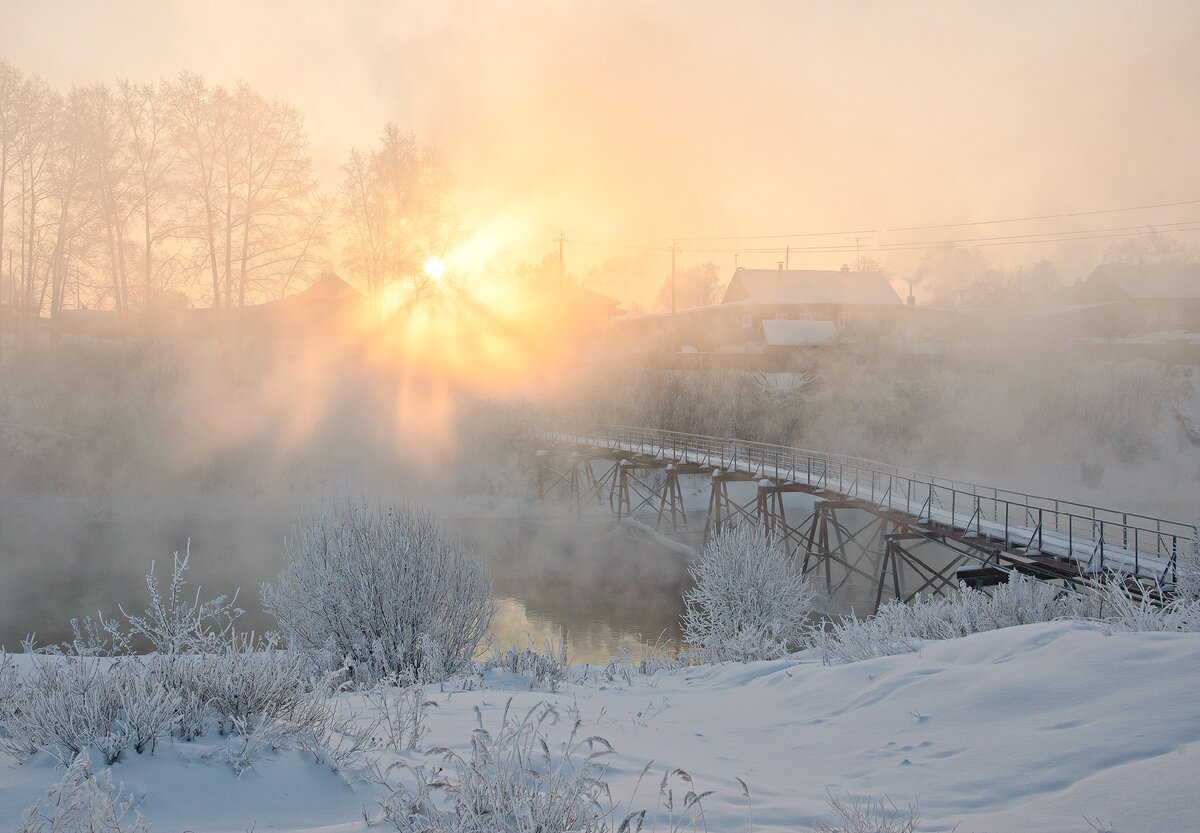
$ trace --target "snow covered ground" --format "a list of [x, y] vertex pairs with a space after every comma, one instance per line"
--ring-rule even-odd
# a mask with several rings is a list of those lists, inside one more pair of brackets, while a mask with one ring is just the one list
[[[756, 831], [809, 830], [820, 820], [833, 821], [826, 805], [829, 795], [888, 796], [900, 807], [916, 801], [924, 831], [1114, 831], [1121, 833], [1180, 833], [1200, 829], [1200, 634], [1112, 632], [1096, 624], [1053, 623], [1022, 626], [925, 645], [921, 652], [826, 668], [802, 655], [774, 662], [690, 668], [550, 691], [530, 689], [531, 680], [498, 669], [472, 681], [472, 691], [430, 685], [429, 733], [420, 747], [467, 750], [478, 710], [484, 726], [495, 729], [508, 702], [519, 713], [541, 702], [553, 704], [561, 716], [550, 741], [566, 734], [577, 717], [584, 735], [600, 735], [615, 747], [607, 777], [620, 810], [648, 808], [651, 827], [663, 772], [683, 767], [694, 780], [691, 786], [674, 777], [675, 803], [686, 789], [717, 791], [702, 800], [704, 819], [697, 829], [736, 831]], [[277, 752], [237, 778], [229, 765], [204, 754], [213, 744], [161, 742], [154, 756], [132, 754], [112, 768], [113, 778], [139, 797], [142, 812], [155, 831], [364, 831], [379, 814], [379, 790], [353, 770], [335, 773], [294, 751]], [[62, 774], [61, 767], [37, 762], [0, 769], [0, 829], [7, 830]], [[428, 752], [382, 753], [382, 763], [440, 761]], [[341, 695], [343, 708], [371, 718], [371, 704], [361, 695]], [[634, 795], [640, 772], [653, 759], [654, 764]], [[751, 807], [735, 778], [749, 784]]]

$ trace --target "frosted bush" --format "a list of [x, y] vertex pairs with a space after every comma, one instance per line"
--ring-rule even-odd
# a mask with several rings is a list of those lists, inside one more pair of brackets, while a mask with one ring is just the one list
[[419, 750], [421, 742], [429, 730], [425, 723], [427, 708], [438, 706], [436, 702], [428, 700], [422, 687], [416, 686], [398, 689], [392, 686], [380, 685], [371, 690], [367, 697], [379, 717], [378, 727], [385, 733], [389, 748], [399, 751], [408, 750]]
[[150, 596], [150, 603], [144, 614], [131, 616], [121, 611], [128, 621], [131, 633], [148, 639], [156, 652], [162, 654], [201, 653], [219, 650], [232, 638], [234, 624], [243, 612], [236, 607], [236, 596], [232, 599], [220, 596], [201, 604], [199, 587], [193, 600], [189, 602], [183, 593], [190, 554], [190, 549], [182, 559], [175, 553], [172, 574], [165, 596], [160, 590], [153, 562], [146, 581]]
[[321, 733], [332, 717], [332, 707], [306, 677], [304, 658], [270, 649], [251, 650], [246, 645], [218, 654], [128, 656], [109, 658], [32, 654], [28, 673], [0, 672], [0, 686], [5, 694], [0, 712], [0, 747], [22, 762], [42, 751], [66, 764], [86, 750], [93, 750], [111, 764], [127, 751], [152, 753], [158, 740], [169, 736], [188, 742], [208, 733], [243, 737], [252, 732], [261, 737], [269, 731], [287, 740]]
[[391, 792], [382, 802], [384, 818], [404, 833], [532, 833], [536, 831], [573, 831], [595, 833], [612, 830], [605, 804], [610, 797], [601, 761], [612, 751], [607, 741], [598, 737], [580, 738], [578, 720], [566, 740], [552, 749], [543, 728], [559, 719], [553, 708], [540, 703], [519, 719], [512, 717], [506, 708], [499, 727], [493, 732], [483, 728], [482, 721], [473, 733], [470, 751], [464, 756], [446, 749], [434, 750], [442, 755], [446, 766], [434, 774], [423, 768], [404, 767], [416, 784], [391, 785]]
[[16, 833], [148, 833], [149, 829], [136, 809], [134, 798], [125, 795], [120, 787], [114, 786], [109, 770], [93, 773], [89, 759], [80, 756], [68, 767], [63, 779], [50, 790], [48, 794], [27, 811]]
[[0, 735], [0, 745], [18, 761], [25, 761], [42, 750], [67, 765], [83, 750], [94, 749], [110, 764], [131, 744], [133, 732], [123, 712], [123, 703], [127, 698], [126, 688], [130, 686], [129, 673], [119, 665], [113, 666], [101, 659], [44, 657], [36, 660], [30, 675], [18, 677], [10, 712], [5, 717]]
[[1177, 562], [1176, 594], [1179, 598], [1192, 601], [1200, 601], [1200, 521], [1193, 528], [1193, 536], [1178, 555]]
[[191, 600], [184, 594], [190, 558], [190, 545], [183, 557], [175, 552], [171, 576], [165, 591], [160, 586], [154, 561], [145, 579], [149, 595], [148, 607], [140, 614], [130, 614], [119, 608], [125, 622], [100, 616], [96, 621], [89, 617], [71, 620], [73, 639], [52, 651], [79, 656], [108, 656], [134, 653], [134, 639], [143, 639], [152, 651], [161, 655], [219, 652], [235, 638], [235, 622], [244, 612], [236, 606], [236, 599], [221, 595], [201, 603], [199, 587]]
[[1200, 628], [1200, 602], [1178, 599], [1161, 605], [1148, 594], [1135, 598], [1116, 576], [1085, 593], [1070, 592], [1012, 571], [1008, 582], [994, 588], [990, 594], [961, 585], [957, 597], [920, 597], [908, 604], [895, 600], [882, 604], [875, 615], [864, 620], [851, 616], [809, 633], [808, 644], [824, 663], [843, 663], [915, 651], [922, 641], [954, 638], [1006, 627], [1065, 619], [1089, 619], [1101, 621], [1119, 629], [1137, 631], [1188, 631]]
[[263, 585], [263, 605], [277, 618], [291, 648], [332, 671], [347, 665], [357, 682], [366, 684], [391, 677], [417, 682], [443, 680], [469, 663], [488, 631], [494, 611], [490, 579], [472, 551], [450, 541], [429, 515], [402, 509], [380, 509], [345, 504], [330, 513], [318, 515], [301, 524], [297, 537], [285, 546], [285, 565], [276, 584]]
[[496, 668], [501, 668], [517, 675], [528, 677], [538, 685], [550, 691], [557, 691], [564, 684], [571, 681], [571, 670], [567, 656], [565, 639], [559, 639], [557, 644], [548, 638], [545, 651], [538, 651], [531, 648], [518, 649], [514, 647], [503, 653], [494, 654], [481, 664], [481, 670], [485, 671]]
[[789, 558], [758, 531], [740, 525], [715, 535], [689, 570], [696, 586], [685, 594], [686, 609], [682, 619], [684, 638], [702, 662], [738, 661], [742, 662], [778, 658], [799, 647], [814, 607], [815, 593], [803, 576], [795, 570]]
[[830, 796], [829, 807], [836, 819], [833, 825], [820, 821], [815, 828], [815, 833], [915, 833], [920, 825], [915, 804], [900, 809], [894, 802], [870, 797]]
[[1200, 599], [1181, 596], [1159, 605], [1151, 596], [1143, 595], [1136, 598], [1117, 581], [1107, 582], [1097, 593], [1098, 618], [1121, 630], [1138, 632], [1161, 631], [1200, 632]]
[[227, 650], [221, 654], [181, 660], [175, 664], [176, 686], [182, 690], [193, 693], [209, 714], [220, 734], [232, 733], [239, 721], [244, 724], [263, 718], [270, 720], [284, 719], [295, 711], [305, 699], [310, 686], [305, 670], [306, 663], [303, 657], [271, 649], [250, 650], [244, 647]]

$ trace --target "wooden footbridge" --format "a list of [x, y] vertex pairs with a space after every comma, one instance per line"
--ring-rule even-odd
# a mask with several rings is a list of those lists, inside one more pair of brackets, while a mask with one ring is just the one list
[[[539, 500], [563, 499], [572, 513], [599, 506], [621, 519], [635, 519], [673, 535], [709, 534], [729, 524], [753, 523], [796, 558], [805, 573], [821, 577], [831, 595], [849, 581], [872, 588], [875, 608], [887, 597], [908, 601], [918, 595], [944, 595], [956, 591], [960, 581], [979, 588], [999, 583], [1013, 570], [1065, 588], [1080, 589], [1104, 577], [1119, 576], [1131, 590], [1160, 597], [1175, 586], [1177, 556], [1195, 534], [1189, 524], [1061, 500], [944, 479], [867, 460], [770, 444], [633, 427], [590, 426], [532, 430], [522, 448], [522, 460], [535, 479]], [[688, 517], [684, 482], [693, 495], [698, 482], [708, 494], [704, 518]]]

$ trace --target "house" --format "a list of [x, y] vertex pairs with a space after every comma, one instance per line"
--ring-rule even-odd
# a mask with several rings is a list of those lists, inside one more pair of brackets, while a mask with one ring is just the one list
[[[686, 345], [707, 351], [735, 345], [757, 344], [777, 350], [830, 345], [836, 337], [851, 338], [891, 330], [906, 307], [897, 293], [880, 273], [812, 270], [755, 269], [737, 268], [720, 303], [670, 312], [626, 316], [614, 320], [613, 335], [619, 344], [631, 344], [642, 348], [677, 349]], [[774, 322], [809, 322], [812, 326], [768, 324]]]
[[1200, 332], [1200, 263], [1178, 263], [1174, 264], [1104, 264], [1096, 267], [1080, 288], [1077, 295], [1080, 325], [1089, 335], [1112, 337], [1176, 331]]
[[838, 331], [878, 329], [894, 310], [903, 306], [901, 298], [881, 274], [872, 272], [829, 271], [821, 270], [739, 269], [732, 276], [721, 305], [739, 305], [743, 329], [760, 331], [764, 319], [820, 321], [832, 321]]

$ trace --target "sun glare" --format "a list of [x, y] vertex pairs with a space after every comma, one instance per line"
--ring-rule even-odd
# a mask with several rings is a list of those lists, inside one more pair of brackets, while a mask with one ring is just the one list
[[434, 280], [440, 280], [446, 275], [446, 265], [439, 257], [429, 257], [424, 264], [424, 271], [427, 276]]

